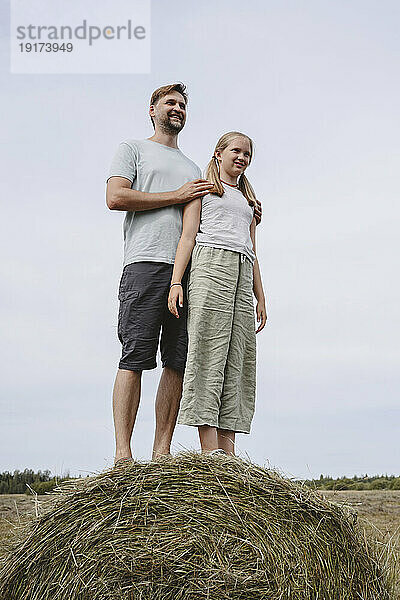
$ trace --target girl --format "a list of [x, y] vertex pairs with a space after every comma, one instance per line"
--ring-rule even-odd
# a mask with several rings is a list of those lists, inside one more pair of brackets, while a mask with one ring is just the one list
[[[183, 212], [183, 231], [177, 248], [168, 301], [169, 310], [179, 319], [177, 304], [183, 306], [183, 291], [181, 280], [192, 254], [188, 285], [188, 328], [189, 344], [178, 423], [198, 427], [202, 453], [234, 453], [236, 432], [249, 433], [255, 405], [256, 359], [256, 334], [264, 328], [267, 319], [264, 294], [259, 267], [255, 252], [255, 237], [256, 221], [254, 215], [256, 200], [254, 191], [244, 173], [252, 159], [253, 143], [249, 137], [239, 132], [229, 132], [220, 137], [205, 176], [214, 186], [211, 193], [186, 205]], [[259, 325], [256, 333], [252, 290], [257, 300], [256, 314]]]

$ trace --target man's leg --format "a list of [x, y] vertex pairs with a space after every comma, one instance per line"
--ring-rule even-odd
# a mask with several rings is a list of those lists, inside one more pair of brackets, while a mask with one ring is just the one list
[[141, 371], [134, 371], [122, 369], [118, 369], [115, 381], [113, 395], [113, 410], [116, 444], [115, 461], [124, 457], [132, 457], [130, 442], [140, 400], [141, 386]]
[[171, 265], [153, 262], [139, 262], [127, 265], [124, 269], [120, 284], [119, 293], [120, 305], [118, 323], [118, 336], [122, 346], [122, 354], [115, 382], [113, 397], [113, 406], [116, 441], [116, 460], [123, 457], [131, 457], [130, 442], [140, 400], [141, 384], [141, 374], [143, 370], [148, 370], [156, 368], [156, 355], [161, 325], [161, 317], [169, 287]]
[[156, 421], [156, 425], [152, 458], [154, 459], [161, 455], [165, 455], [170, 453], [170, 447], [178, 413], [182, 391], [183, 371], [179, 371], [166, 366], [163, 369], [157, 392], [155, 407]]
[[156, 419], [156, 427], [153, 448], [153, 459], [160, 455], [170, 454], [170, 447], [179, 411], [182, 392], [184, 371], [186, 361], [188, 340], [187, 335], [187, 305], [186, 286], [189, 264], [182, 279], [184, 296], [184, 306], [178, 309], [180, 318], [176, 319], [169, 311], [167, 302], [169, 290], [169, 284], [172, 273], [173, 265], [169, 265], [169, 275], [162, 311], [162, 329], [160, 347], [163, 370], [157, 392], [155, 407]]

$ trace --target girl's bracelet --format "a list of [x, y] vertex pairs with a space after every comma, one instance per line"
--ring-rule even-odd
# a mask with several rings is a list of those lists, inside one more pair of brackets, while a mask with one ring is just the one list
[[170, 286], [171, 289], [174, 285], [178, 285], [182, 286], [183, 285], [179, 282], [175, 282], [177, 283], [172, 283]]

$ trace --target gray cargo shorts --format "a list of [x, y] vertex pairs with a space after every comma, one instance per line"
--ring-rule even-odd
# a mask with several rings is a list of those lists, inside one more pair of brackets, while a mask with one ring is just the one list
[[119, 287], [118, 337], [122, 345], [122, 353], [118, 368], [136, 371], [154, 369], [157, 365], [156, 358], [159, 342], [161, 355], [162, 365], [181, 371], [185, 368], [188, 342], [187, 333], [187, 308], [186, 287], [187, 275], [190, 268], [190, 262], [182, 279], [184, 294], [184, 307], [178, 307], [180, 318], [178, 319], [169, 312], [167, 303], [173, 267], [172, 264], [156, 262], [138, 262], [129, 264], [124, 267]]

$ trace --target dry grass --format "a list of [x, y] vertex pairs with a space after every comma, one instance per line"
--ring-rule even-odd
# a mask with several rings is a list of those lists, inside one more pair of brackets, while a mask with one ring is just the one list
[[359, 527], [363, 530], [365, 536], [375, 541], [377, 549], [383, 555], [381, 560], [386, 563], [391, 576], [393, 590], [392, 595], [394, 600], [400, 600], [400, 490], [367, 490], [363, 491], [324, 491], [319, 493], [330, 501], [340, 504], [344, 503], [357, 511]]
[[[186, 451], [174, 458], [150, 463], [138, 462], [110, 470], [89, 478], [67, 482], [40, 506], [40, 516], [25, 527], [18, 528], [19, 541], [4, 560], [0, 580], [0, 597], [4, 600], [204, 600], [334, 600], [393, 600], [395, 550], [385, 541], [372, 542], [356, 524], [354, 511], [340, 504], [339, 493], [314, 492], [272, 472], [242, 460], [220, 456], [211, 458]], [[333, 495], [334, 504], [325, 499]]]

